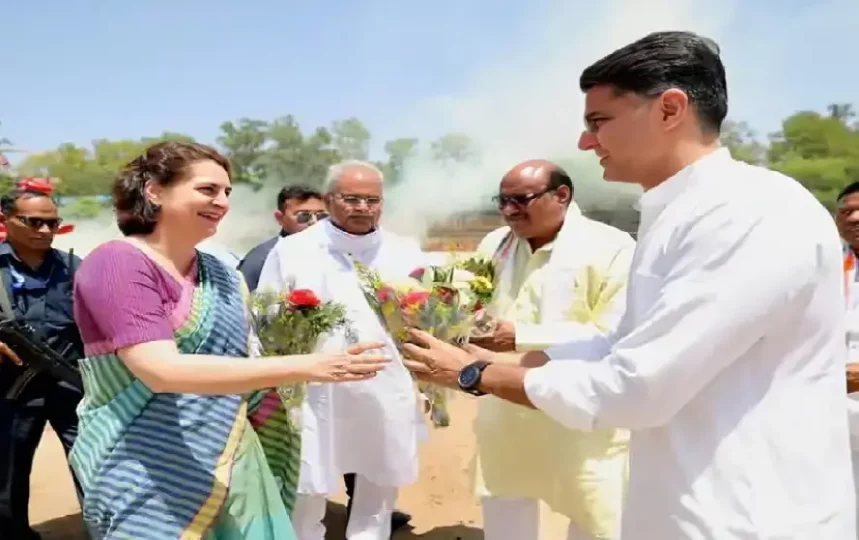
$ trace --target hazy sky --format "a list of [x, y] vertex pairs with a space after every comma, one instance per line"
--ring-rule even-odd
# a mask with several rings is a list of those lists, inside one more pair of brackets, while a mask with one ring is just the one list
[[268, 119], [291, 112], [307, 130], [354, 114], [374, 133], [374, 154], [386, 140], [398, 136], [432, 136], [452, 128], [488, 134], [525, 129], [531, 122], [521, 116], [555, 116], [544, 146], [570, 145], [581, 125], [581, 97], [574, 85], [583, 66], [620, 45], [655, 29], [690, 29], [708, 33], [720, 43], [728, 72], [732, 118], [745, 120], [764, 133], [777, 129], [780, 119], [798, 109], [823, 109], [829, 102], [859, 102], [859, 0], [642, 1], [566, 2], [543, 0], [437, 0], [431, 3], [384, 0], [295, 1], [157, 0], [122, 2], [114, 0], [0, 0], [0, 48], [3, 68], [0, 77], [0, 132], [21, 148], [38, 151], [69, 141], [85, 145], [95, 138], [141, 137], [168, 130], [184, 132], [207, 142], [214, 141], [220, 122], [245, 116]]

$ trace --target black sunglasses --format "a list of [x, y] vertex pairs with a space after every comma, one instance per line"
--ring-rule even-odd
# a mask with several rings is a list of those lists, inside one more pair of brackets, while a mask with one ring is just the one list
[[63, 221], [61, 218], [45, 218], [17, 215], [13, 217], [26, 226], [35, 230], [40, 230], [43, 226], [47, 226], [51, 230], [57, 230]]
[[512, 205], [517, 208], [521, 209], [529, 205], [533, 201], [543, 196], [548, 193], [555, 191], [553, 188], [549, 188], [540, 192], [534, 193], [511, 195], [495, 195], [492, 199], [497, 205], [499, 209], [503, 209], [508, 205]]
[[308, 223], [312, 220], [317, 221], [327, 218], [329, 214], [323, 211], [312, 212], [308, 211], [299, 211], [294, 214], [297, 223], [302, 224]]

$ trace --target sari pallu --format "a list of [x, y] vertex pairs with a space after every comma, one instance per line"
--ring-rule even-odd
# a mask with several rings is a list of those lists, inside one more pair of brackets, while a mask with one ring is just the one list
[[[78, 411], [80, 419], [79, 435], [69, 458], [85, 492], [83, 514], [91, 534], [101, 538], [167, 539], [172, 538], [254, 538], [280, 540], [295, 540], [288, 513], [295, 495], [299, 438], [289, 426], [285, 408], [274, 390], [244, 395], [155, 394], [127, 369], [115, 353], [88, 357], [80, 363], [86, 392]], [[198, 252], [199, 279], [188, 316], [175, 332], [177, 347], [184, 354], [206, 354], [237, 357], [248, 356], [249, 333], [246, 306], [246, 290], [238, 275], [211, 256]]]

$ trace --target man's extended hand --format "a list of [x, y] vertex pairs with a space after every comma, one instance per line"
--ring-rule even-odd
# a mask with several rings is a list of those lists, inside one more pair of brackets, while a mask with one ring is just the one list
[[498, 352], [508, 352], [515, 351], [516, 347], [516, 337], [515, 326], [513, 322], [504, 320], [498, 320], [492, 336], [487, 337], [475, 338], [471, 340], [473, 344], [487, 350]]
[[492, 361], [493, 353], [489, 351], [473, 345], [466, 345], [461, 348], [442, 341], [423, 331], [415, 329], [408, 329], [410, 342], [402, 345], [407, 357], [402, 360], [406, 366], [418, 379], [429, 382], [453, 388], [458, 388], [458, 379], [460, 371], [469, 364], [479, 359], [483, 360]]

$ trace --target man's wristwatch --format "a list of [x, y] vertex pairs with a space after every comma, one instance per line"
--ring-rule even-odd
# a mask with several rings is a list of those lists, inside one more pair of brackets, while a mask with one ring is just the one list
[[483, 370], [491, 363], [483, 360], [478, 360], [464, 367], [460, 372], [458, 378], [458, 384], [461, 390], [472, 395], [477, 396], [485, 395], [485, 393], [477, 389], [481, 381]]

